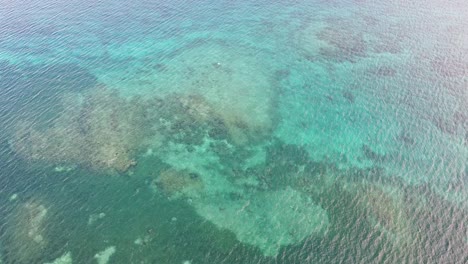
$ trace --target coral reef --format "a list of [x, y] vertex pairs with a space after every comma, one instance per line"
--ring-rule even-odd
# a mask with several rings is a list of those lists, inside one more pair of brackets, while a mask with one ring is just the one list
[[[174, 144], [180, 144], [189, 151], [210, 141], [224, 141], [228, 144], [241, 147], [250, 146], [262, 141], [269, 136], [273, 128], [273, 117], [275, 92], [274, 70], [265, 73], [262, 60], [253, 57], [244, 49], [235, 50], [217, 44], [192, 47], [182, 54], [176, 54], [166, 71], [161, 73], [156, 96], [125, 98], [113, 90], [100, 86], [79, 94], [73, 93], [63, 96], [61, 107], [62, 111], [55, 115], [53, 120], [38, 122], [31, 117], [20, 118], [15, 126], [10, 146], [20, 156], [29, 161], [40, 162], [60, 168], [79, 166], [102, 172], [125, 172], [136, 163], [137, 154], [148, 147], [156, 151], [156, 155], [162, 155]], [[176, 80], [172, 79], [175, 73], [188, 77]], [[199, 59], [203, 54], [210, 54], [209, 58]]]
[[362, 33], [356, 33], [349, 29], [347, 25], [342, 25], [340, 24], [336, 25], [332, 24], [322, 30], [316, 35], [318, 39], [324, 41], [331, 46], [328, 48], [322, 48], [320, 51], [321, 55], [333, 60], [340, 61], [355, 61], [357, 57], [362, 57], [366, 56], [367, 44], [364, 39]]
[[67, 252], [60, 257], [56, 259], [52, 262], [46, 263], [44, 264], [71, 264], [73, 263], [71, 253], [69, 252]]
[[49, 243], [48, 239], [46, 226], [47, 224], [48, 210], [41, 200], [31, 200], [29, 201], [18, 205], [18, 206], [11, 214], [6, 225], [6, 234], [5, 249], [7, 253], [8, 260], [17, 263], [23, 263], [27, 264], [32, 263], [36, 263], [42, 256], [43, 251]]
[[317, 184], [311, 184], [314, 182], [322, 181], [325, 177], [329, 179], [330, 170], [334, 167], [324, 163], [313, 162], [310, 158], [310, 156], [305, 147], [292, 144], [286, 144], [277, 139], [276, 141], [267, 148], [265, 165], [258, 174], [262, 181], [268, 186], [273, 189], [280, 188], [284, 186], [292, 186], [302, 188], [309, 187], [316, 187], [325, 188], [324, 182]]
[[[188, 101], [181, 99], [182, 103], [194, 114], [200, 118], [207, 118], [220, 121], [225, 127], [231, 141], [238, 145], [245, 145], [262, 137], [269, 134], [274, 125], [273, 120], [275, 110], [274, 105], [276, 96], [274, 92], [275, 87], [274, 76], [275, 71], [266, 71], [271, 67], [265, 67], [266, 61], [250, 54], [256, 51], [238, 47], [231, 47], [226, 44], [211, 43], [188, 48], [182, 53], [178, 54], [172, 58], [166, 73], [160, 76], [160, 83], [162, 87], [170, 87], [169, 92], [174, 93], [188, 95]], [[185, 77], [178, 79], [173, 79], [174, 74]]]
[[276, 256], [282, 246], [294, 244], [300, 242], [307, 237], [312, 236], [322, 236], [325, 232], [329, 224], [328, 216], [326, 211], [312, 201], [304, 194], [289, 187], [287, 187], [282, 190], [262, 192], [257, 192], [248, 197], [237, 199], [228, 199], [224, 197], [216, 197], [212, 200], [204, 201], [194, 201], [194, 206], [199, 214], [220, 228], [232, 231], [236, 236], [239, 241], [258, 247], [265, 256]]
[[68, 97], [63, 98], [64, 111], [55, 119], [50, 127], [44, 127], [24, 120], [18, 123], [11, 145], [14, 150], [23, 157], [29, 160], [60, 164], [78, 164], [97, 170], [105, 170], [110, 169], [122, 172], [135, 164], [134, 156], [146, 137], [152, 133], [147, 121], [145, 104], [138, 99], [128, 100], [122, 98], [114, 91], [101, 87], [93, 91], [84, 94], [82, 98]]
[[248, 125], [243, 118], [234, 112], [218, 108], [205, 97], [197, 93], [175, 93], [169, 95], [164, 98], [164, 102], [160, 99], [156, 99], [161, 107], [157, 110], [160, 123], [158, 128], [174, 142], [199, 145], [203, 143], [203, 139], [208, 136], [213, 139], [226, 140], [237, 145], [243, 145], [256, 139], [260, 138], [264, 134], [253, 127], [253, 124]]
[[161, 135], [165, 135], [172, 142], [190, 145], [199, 145], [203, 143], [204, 138], [208, 135], [216, 135], [212, 131], [218, 132], [216, 136], [226, 139], [228, 134], [220, 135], [224, 125], [218, 121], [212, 107], [203, 96], [196, 94], [186, 94], [174, 93], [166, 96], [164, 99], [157, 98], [151, 99], [149, 103], [154, 110], [152, 112], [156, 114], [156, 121], [155, 126]]
[[305, 58], [311, 61], [323, 60], [328, 61], [333, 61], [338, 63], [345, 62], [355, 62], [359, 59], [367, 56], [367, 52], [369, 51], [369, 46], [364, 36], [364, 31], [350, 26], [350, 24], [356, 24], [356, 21], [333, 20], [331, 19], [327, 21], [318, 21], [310, 22], [304, 25], [303, 28], [296, 33], [295, 40], [304, 53]]
[[401, 191], [388, 185], [383, 186], [379, 186], [375, 184], [365, 184], [360, 187], [362, 188], [357, 188], [358, 205], [367, 213], [369, 222], [382, 232], [399, 248], [404, 248], [412, 244], [413, 241], [411, 229], [411, 223], [408, 215], [407, 215], [404, 201], [402, 197]]
[[190, 196], [195, 196], [200, 193], [204, 189], [204, 185], [200, 177], [196, 173], [192, 173], [186, 170], [181, 170], [169, 169], [160, 173], [157, 179], [154, 180], [153, 184], [163, 191], [165, 194], [171, 198], [175, 198], [179, 197], [183, 195]]

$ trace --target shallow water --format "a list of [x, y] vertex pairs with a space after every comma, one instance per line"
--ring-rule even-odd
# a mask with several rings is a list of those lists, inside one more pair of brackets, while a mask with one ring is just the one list
[[0, 11], [0, 263], [388, 263], [468, 263], [468, 5], [462, 1], [318, 1], [140, 1], [136, 4], [110, 1], [2, 1]]

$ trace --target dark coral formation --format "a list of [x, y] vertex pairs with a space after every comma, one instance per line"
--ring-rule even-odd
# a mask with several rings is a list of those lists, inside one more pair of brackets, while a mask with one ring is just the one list
[[355, 98], [354, 94], [350, 91], [348, 90], [346, 90], [342, 92], [343, 97], [350, 103], [352, 104], [355, 103]]
[[272, 144], [267, 147], [265, 164], [259, 165], [253, 168], [249, 168], [248, 170], [234, 173], [240, 175], [245, 174], [256, 175], [260, 183], [260, 188], [269, 189], [281, 189], [285, 186], [299, 187], [301, 189], [321, 181], [323, 176], [329, 171], [335, 169], [332, 165], [311, 160], [308, 152], [304, 147], [292, 144], [287, 144], [278, 140], [273, 140]]
[[368, 46], [364, 38], [362, 33], [356, 33], [352, 31], [344, 25], [333, 25], [326, 27], [317, 34], [317, 38], [325, 42], [331, 46], [320, 50], [321, 55], [329, 59], [340, 62], [348, 61], [353, 62], [358, 58], [367, 56]]
[[172, 94], [163, 99], [156, 98], [152, 103], [158, 116], [156, 126], [163, 135], [167, 135], [169, 139], [175, 142], [193, 145], [201, 145], [206, 137], [217, 140], [226, 140], [237, 145], [244, 145], [262, 139], [268, 134], [253, 127], [246, 123], [237, 113], [224, 109], [219, 109], [209, 102], [201, 95], [195, 93], [191, 94]]
[[126, 100], [120, 97], [117, 93], [102, 87], [84, 95], [82, 99], [78, 98], [68, 98], [63, 100], [64, 110], [50, 127], [43, 128], [36, 124], [25, 121], [19, 123], [11, 145], [16, 152], [26, 159], [36, 161], [43, 161], [54, 164], [78, 164], [98, 170], [104, 170], [111, 169], [122, 172], [135, 164], [134, 155], [143, 144], [145, 137], [152, 132], [147, 123], [145, 105], [137, 99], [131, 100]]
[[373, 150], [369, 145], [365, 144], [363, 144], [362, 149], [362, 151], [364, 155], [364, 157], [370, 160], [378, 162], [382, 162], [386, 160], [389, 157], [385, 156], [387, 155], [381, 154]]
[[228, 135], [226, 130], [222, 122], [215, 114], [212, 107], [202, 96], [194, 94], [190, 95], [172, 94], [163, 99], [157, 98], [153, 99], [151, 103], [155, 110], [158, 117], [155, 124], [161, 134], [165, 135], [172, 141], [178, 143], [182, 143], [190, 145], [201, 145], [204, 138], [208, 135], [217, 138], [227, 139]]
[[64, 110], [50, 123], [38, 123], [25, 119], [16, 124], [13, 138], [10, 145], [15, 152], [25, 159], [32, 161], [42, 161], [48, 164], [59, 165], [65, 164], [82, 166], [101, 171], [110, 170], [125, 172], [132, 166], [136, 164], [136, 155], [148, 145], [153, 144], [157, 141], [163, 145], [169, 142], [182, 144], [189, 148], [202, 145], [207, 138], [228, 144], [243, 144], [264, 138], [264, 133], [251, 128], [234, 114], [230, 115], [225, 111], [217, 109], [202, 96], [195, 94], [172, 94], [162, 98], [155, 97], [150, 99], [144, 99], [136, 97], [132, 99], [123, 98], [115, 91], [103, 87], [99, 87], [82, 95], [72, 94], [62, 98], [62, 106]]
[[168, 196], [172, 198], [178, 197], [182, 195], [195, 195], [203, 190], [204, 185], [200, 177], [196, 173], [190, 172], [186, 170], [177, 170], [172, 168], [161, 172], [159, 176], [154, 180], [153, 184], [157, 186], [161, 190]]

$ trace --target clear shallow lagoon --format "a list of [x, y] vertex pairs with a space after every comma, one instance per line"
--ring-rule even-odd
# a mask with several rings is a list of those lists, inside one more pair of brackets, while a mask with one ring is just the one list
[[213, 1], [141, 1], [137, 3], [109, 1], [2, 1], [0, 10], [0, 263], [169, 263], [468, 263], [468, 5], [463, 1]]

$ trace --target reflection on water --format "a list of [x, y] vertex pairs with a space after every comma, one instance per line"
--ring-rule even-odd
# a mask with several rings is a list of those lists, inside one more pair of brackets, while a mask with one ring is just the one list
[[161, 3], [150, 0], [137, 3], [32, 2], [27, 9], [13, 1], [0, 9], [0, 103], [0, 263], [362, 263], [463, 263], [468, 261], [468, 189], [468, 89], [468, 5], [460, 1], [448, 3], [436, 0], [424, 3], [348, 1], [211, 2], [207, 1]]

